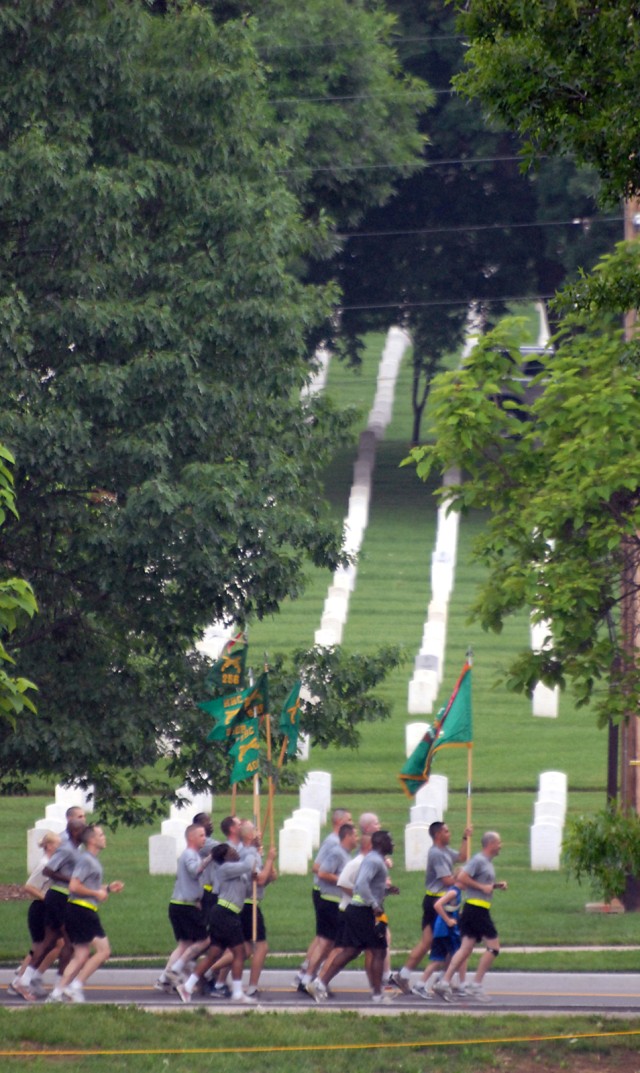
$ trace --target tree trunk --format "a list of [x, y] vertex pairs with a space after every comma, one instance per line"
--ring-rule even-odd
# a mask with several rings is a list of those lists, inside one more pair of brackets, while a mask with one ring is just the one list
[[627, 875], [626, 879], [625, 890], [621, 900], [624, 906], [626, 912], [635, 912], [640, 911], [640, 877]]

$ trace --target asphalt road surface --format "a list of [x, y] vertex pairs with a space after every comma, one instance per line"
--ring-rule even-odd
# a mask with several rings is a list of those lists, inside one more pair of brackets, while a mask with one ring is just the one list
[[[485, 989], [490, 1001], [485, 1003], [470, 999], [461, 999], [450, 1002], [437, 998], [427, 1001], [397, 992], [387, 992], [391, 999], [388, 1005], [373, 1007], [364, 972], [344, 970], [332, 983], [333, 996], [319, 1007], [309, 995], [299, 993], [293, 986], [293, 970], [264, 970], [258, 1004], [261, 1010], [346, 1009], [384, 1013], [402, 1012], [453, 1013], [512, 1012], [522, 1014], [571, 1013], [632, 1016], [640, 1013], [640, 974], [578, 973], [490, 973], [485, 979]], [[135, 969], [105, 968], [94, 974], [85, 990], [87, 1003], [127, 1004], [156, 1009], [189, 1009], [204, 1006], [213, 1011], [248, 1009], [225, 1000], [194, 995], [190, 1005], [184, 1005], [178, 995], [158, 992], [153, 987], [159, 973], [157, 969]], [[0, 969], [0, 1005], [14, 1008], [40, 1005], [9, 994], [6, 987], [14, 973]], [[54, 982], [50, 971], [45, 983]]]

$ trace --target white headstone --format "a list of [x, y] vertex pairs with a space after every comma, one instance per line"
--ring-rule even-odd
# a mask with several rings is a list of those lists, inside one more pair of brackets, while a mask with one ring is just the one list
[[169, 834], [156, 834], [149, 837], [148, 843], [149, 855], [149, 874], [154, 875], [175, 875], [177, 870], [177, 858], [184, 848], [184, 842], [179, 845], [178, 840]]
[[539, 799], [534, 804], [534, 823], [550, 821], [555, 823], [562, 827], [564, 823], [566, 812], [565, 804], [561, 800]]
[[213, 797], [210, 792], [204, 793], [195, 793], [185, 786], [183, 786], [176, 791], [181, 800], [181, 804], [172, 804], [170, 807], [170, 819], [177, 820], [187, 823], [191, 823], [194, 815], [203, 812], [211, 814], [213, 807]]
[[405, 753], [406, 757], [410, 757], [414, 750], [424, 737], [426, 733], [430, 728], [429, 722], [413, 722], [405, 724]]
[[315, 809], [321, 814], [323, 824], [326, 821], [327, 813], [330, 806], [327, 802], [327, 795], [325, 787], [321, 783], [307, 781], [300, 786], [299, 795], [299, 800], [300, 808], [310, 808]]
[[320, 812], [314, 808], [298, 808], [293, 811], [291, 819], [295, 821], [300, 822], [308, 826], [312, 834], [312, 844], [313, 848], [319, 847], [321, 839], [321, 830], [322, 820]]
[[170, 819], [161, 822], [161, 834], [173, 838], [176, 849], [176, 856], [180, 855], [186, 847], [185, 832], [189, 821], [177, 819]]
[[64, 806], [57, 803], [49, 804], [45, 807], [45, 818], [48, 820], [60, 820], [66, 827], [66, 810]]
[[440, 819], [440, 810], [430, 805], [415, 805], [410, 808], [410, 822], [425, 824], [429, 827], [434, 822]]
[[554, 793], [559, 793], [566, 799], [568, 791], [568, 779], [565, 772], [551, 770], [540, 773], [538, 781], [539, 797], [547, 796], [547, 791]]
[[549, 688], [543, 682], [537, 682], [533, 690], [532, 697], [532, 714], [537, 717], [558, 718], [559, 700], [559, 691], [558, 687]]
[[415, 674], [409, 683], [407, 707], [409, 715], [431, 714], [437, 693], [437, 676], [435, 672], [428, 672], [429, 677], [426, 681], [423, 677], [419, 678]]
[[431, 774], [429, 780], [429, 784], [434, 792], [438, 793], [440, 798], [442, 813], [445, 814], [448, 808], [448, 778], [441, 774]]
[[76, 784], [57, 784], [55, 788], [55, 803], [60, 806], [65, 810], [71, 807], [79, 807], [87, 811], [91, 811], [95, 809], [94, 795], [94, 790], [91, 785], [85, 790], [80, 787]]
[[531, 841], [531, 869], [535, 871], [542, 870], [559, 870], [562, 845], [562, 830], [559, 825], [549, 822], [543, 822], [532, 825], [530, 829]]
[[430, 781], [419, 789], [415, 795], [414, 800], [415, 805], [424, 805], [436, 810], [438, 814], [436, 819], [443, 820], [442, 799], [440, 790], [431, 786]]
[[66, 819], [58, 819], [54, 817], [45, 817], [35, 821], [34, 827], [39, 833], [39, 837], [42, 837], [42, 834], [48, 830], [61, 834], [66, 828]]
[[301, 825], [282, 828], [279, 834], [279, 873], [285, 874], [307, 875], [308, 862], [312, 854], [311, 835], [307, 827]]
[[[43, 851], [38, 844], [42, 838], [46, 830], [53, 830], [53, 828], [39, 828], [35, 827], [27, 831], [27, 864], [26, 871], [29, 875], [34, 869], [42, 857]], [[62, 833], [59, 829], [54, 833]]]
[[426, 858], [432, 842], [428, 832], [428, 825], [424, 823], [410, 823], [405, 826], [405, 871], [424, 871], [426, 866]]

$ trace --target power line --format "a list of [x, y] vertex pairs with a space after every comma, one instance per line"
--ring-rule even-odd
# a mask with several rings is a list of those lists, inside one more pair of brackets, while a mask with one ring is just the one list
[[551, 294], [538, 294], [523, 296], [479, 297], [470, 297], [463, 299], [437, 299], [426, 301], [407, 301], [400, 299], [395, 302], [346, 305], [337, 305], [336, 309], [340, 312], [386, 309], [401, 310], [415, 308], [466, 306], [476, 303], [483, 306], [496, 304], [524, 302], [530, 303], [535, 300], [548, 300], [555, 296]]
[[413, 90], [406, 89], [380, 94], [355, 94], [333, 95], [328, 94], [308, 97], [268, 98], [270, 104], [279, 104], [327, 103], [375, 100], [388, 100], [392, 101], [397, 99], [408, 100], [413, 96], [420, 97], [424, 94], [441, 95], [453, 95], [457, 92], [452, 87], [435, 89], [425, 83], [424, 88]]
[[[521, 162], [522, 158], [518, 155], [503, 155], [492, 157], [477, 157], [444, 159], [432, 161], [426, 161], [402, 165], [394, 164], [355, 164], [318, 166], [310, 168], [302, 167], [279, 169], [281, 174], [307, 173], [376, 170], [392, 170], [397, 172], [407, 168], [415, 169], [431, 168], [449, 166], [465, 166], [506, 162]], [[537, 159], [548, 159], [545, 155]]]
[[624, 221], [624, 217], [620, 215], [609, 217], [596, 217], [574, 218], [570, 220], [552, 221], [546, 221], [512, 222], [476, 225], [472, 224], [452, 227], [437, 227], [406, 229], [353, 232], [341, 232], [336, 235], [337, 239], [345, 240], [356, 238], [385, 237], [395, 237], [444, 233], [464, 233], [480, 231], [503, 230], [530, 228], [546, 228], [570, 226], [581, 227], [590, 227], [597, 224], [620, 223]]

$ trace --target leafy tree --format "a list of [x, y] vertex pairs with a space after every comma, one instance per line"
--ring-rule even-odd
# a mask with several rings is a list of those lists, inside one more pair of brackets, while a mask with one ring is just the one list
[[[34, 594], [29, 584], [18, 578], [11, 577], [0, 580], [0, 660], [3, 664], [15, 662], [4, 644], [5, 639], [15, 631], [17, 627], [31, 618], [37, 609]], [[32, 712], [36, 710], [33, 701], [26, 695], [28, 690], [36, 688], [33, 683], [23, 677], [10, 675], [0, 663], [0, 719], [4, 720], [15, 730], [16, 717], [26, 709]], [[7, 512], [17, 517], [15, 502], [13, 475], [8, 466], [16, 461], [11, 453], [0, 444], [0, 527], [7, 520]]]
[[614, 254], [602, 260], [592, 276], [569, 289], [563, 301], [554, 354], [545, 356], [529, 397], [516, 405], [495, 406], [495, 398], [502, 392], [520, 395], [517, 336], [512, 322], [501, 325], [482, 339], [459, 372], [439, 375], [433, 390], [436, 444], [413, 451], [420, 477], [458, 465], [465, 478], [459, 485], [441, 490], [459, 510], [482, 509], [490, 512], [475, 552], [488, 570], [471, 613], [487, 628], [499, 632], [506, 617], [521, 609], [532, 610], [538, 620], [552, 623], [552, 634], [542, 652], [523, 651], [508, 671], [508, 686], [528, 694], [537, 681], [563, 686], [571, 679], [579, 704], [594, 703], [602, 724], [621, 719], [640, 694], [640, 674], [621, 623], [623, 605], [629, 597], [637, 597], [640, 560], [640, 379], [640, 348], [637, 341], [627, 342], [619, 325], [623, 309], [640, 307], [640, 253], [634, 244], [621, 244]]
[[121, 807], [130, 790], [145, 788], [144, 767], [156, 761], [160, 733], [175, 733], [196, 691], [200, 668], [191, 650], [200, 630], [216, 618], [264, 613], [301, 588], [305, 559], [331, 566], [340, 561], [339, 537], [321, 498], [320, 466], [347, 423], [321, 403], [299, 401], [309, 371], [304, 336], [330, 309], [332, 294], [301, 287], [288, 268], [312, 240], [279, 173], [287, 159], [271, 140], [261, 69], [248, 27], [234, 22], [218, 28], [197, 6], [181, 5], [159, 20], [139, 4], [5, 4], [0, 13], [1, 288], [0, 357], [5, 392], [0, 433], [16, 453], [22, 512], [3, 540], [2, 562], [34, 584], [42, 612], [20, 640], [20, 664], [41, 686], [40, 716], [14, 733], [0, 732], [0, 770], [11, 779], [35, 769], [91, 779], [100, 799]]
[[[2, 567], [31, 581], [39, 595], [40, 615], [20, 636], [20, 666], [40, 684], [39, 718], [0, 732], [0, 773], [6, 788], [39, 771], [93, 783], [102, 809], [133, 822], [146, 815], [137, 793], [168, 794], [155, 764], [164, 749], [173, 778], [225, 779], [225, 758], [218, 752], [193, 756], [195, 703], [200, 698], [204, 663], [193, 644], [212, 620], [262, 616], [302, 589], [307, 561], [333, 569], [342, 559], [340, 534], [324, 502], [320, 475], [331, 450], [348, 434], [350, 415], [333, 412], [326, 401], [300, 398], [313, 366], [307, 345], [336, 307], [335, 287], [306, 285], [298, 268], [330, 243], [330, 227], [292, 190], [297, 151], [313, 141], [313, 124], [296, 121], [294, 133], [278, 123], [259, 46], [258, 21], [238, 16], [232, 5], [181, 3], [17, 0], [0, 7], [0, 365], [5, 392], [0, 434], [16, 454], [21, 510], [2, 544]], [[377, 44], [370, 63], [387, 63], [391, 85], [400, 82], [390, 53]], [[404, 118], [398, 129], [409, 156], [416, 146]], [[371, 122], [375, 156], [383, 149]], [[346, 187], [335, 202], [348, 206]], [[342, 120], [344, 143], [353, 133]]]
[[457, 83], [463, 91], [481, 99], [493, 114], [527, 139], [528, 156], [548, 152], [574, 156], [576, 160], [595, 166], [605, 193], [612, 202], [640, 191], [639, 120], [634, 104], [640, 69], [639, 5], [631, 0], [603, 0], [597, 4], [581, 0], [565, 4], [549, 4], [543, 0], [515, 4], [501, 0], [474, 0], [459, 6], [461, 30], [470, 37], [466, 70]]

